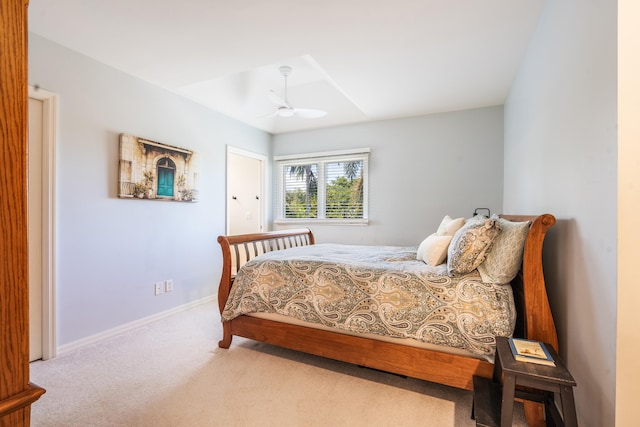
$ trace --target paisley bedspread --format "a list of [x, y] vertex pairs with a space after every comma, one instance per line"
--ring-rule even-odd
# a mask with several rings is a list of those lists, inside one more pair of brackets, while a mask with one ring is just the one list
[[358, 333], [366, 333], [399, 338], [411, 338], [430, 344], [449, 346], [485, 357], [492, 357], [495, 349], [495, 336], [510, 336], [514, 330], [516, 314], [511, 286], [483, 283], [477, 271], [459, 277], [448, 275], [446, 265], [432, 267], [416, 259], [416, 247], [362, 246], [330, 244], [317, 244], [266, 253], [246, 263], [238, 273], [222, 316], [223, 320], [230, 320], [240, 315], [260, 312], [281, 314], [303, 321]]

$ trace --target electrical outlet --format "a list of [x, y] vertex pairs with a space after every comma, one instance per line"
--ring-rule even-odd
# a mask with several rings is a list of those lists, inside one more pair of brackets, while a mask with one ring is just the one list
[[169, 279], [165, 281], [165, 292], [172, 292], [173, 290], [173, 281]]
[[163, 282], [156, 282], [155, 285], [155, 295], [157, 296], [163, 293]]

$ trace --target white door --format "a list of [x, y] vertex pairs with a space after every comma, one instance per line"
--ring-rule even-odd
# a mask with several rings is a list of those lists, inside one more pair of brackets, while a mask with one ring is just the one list
[[29, 317], [30, 361], [41, 359], [43, 355], [42, 346], [42, 291], [43, 287], [42, 278], [42, 172], [42, 160], [43, 102], [29, 97], [28, 166], [28, 239], [29, 261]]
[[244, 234], [261, 232], [263, 228], [263, 160], [259, 158], [229, 150], [227, 159], [227, 190], [228, 234]]
[[56, 356], [55, 311], [55, 271], [54, 210], [56, 125], [57, 95], [36, 87], [29, 87], [29, 122], [27, 158], [28, 175], [27, 180], [29, 271], [29, 309], [30, 360], [41, 359], [46, 360]]

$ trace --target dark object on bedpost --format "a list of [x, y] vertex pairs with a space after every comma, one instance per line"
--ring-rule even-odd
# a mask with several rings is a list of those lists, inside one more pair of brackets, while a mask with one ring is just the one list
[[[218, 343], [221, 348], [229, 348], [233, 334], [274, 345], [393, 373], [469, 390], [473, 390], [473, 376], [492, 378], [493, 364], [476, 358], [345, 334], [243, 315], [223, 323], [223, 339]], [[557, 336], [547, 296], [542, 265], [542, 249], [545, 235], [548, 229], [556, 223], [552, 215], [546, 214], [541, 216], [501, 215], [505, 219], [512, 221], [530, 221], [531, 225], [525, 244], [522, 268], [516, 279], [512, 282], [519, 318], [519, 336], [549, 343], [557, 350]], [[224, 310], [234, 278], [233, 268], [254, 257], [259, 253], [288, 247], [284, 242], [289, 240], [291, 246], [301, 246], [315, 243], [310, 229], [299, 229], [237, 236], [222, 236], [218, 238], [223, 254], [223, 268], [218, 297], [220, 312]], [[537, 403], [525, 402], [525, 412], [530, 425], [536, 425], [543, 415]], [[280, 247], [275, 242], [280, 238]]]
[[[491, 216], [491, 212], [489, 208], [476, 208], [473, 213], [473, 216], [476, 216], [481, 214], [483, 211], [487, 218]], [[482, 212], [479, 212], [480, 211]]]

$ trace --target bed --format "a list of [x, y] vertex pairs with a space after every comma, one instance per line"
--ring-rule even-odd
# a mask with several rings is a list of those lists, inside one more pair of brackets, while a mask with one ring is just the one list
[[[492, 378], [495, 335], [510, 335], [543, 341], [558, 349], [557, 334], [548, 301], [542, 266], [542, 247], [547, 230], [555, 224], [555, 218], [550, 213], [538, 216], [501, 215], [493, 220], [497, 225], [526, 224], [517, 271], [511, 283], [486, 284], [477, 264], [464, 266], [468, 271], [448, 271], [458, 252], [450, 252], [455, 242], [460, 246], [459, 232], [452, 233], [446, 264], [422, 267], [424, 263], [416, 260], [416, 247], [404, 248], [383, 247], [378, 255], [367, 253], [364, 247], [355, 247], [356, 256], [348, 245], [315, 244], [313, 233], [308, 228], [232, 236], [219, 236], [218, 241], [222, 249], [223, 265], [218, 298], [224, 334], [218, 346], [228, 349], [234, 335], [362, 366], [465, 389], [473, 389], [473, 375]], [[352, 265], [341, 266], [331, 258], [329, 268], [318, 263], [327, 253], [334, 254], [344, 252], [355, 258]], [[400, 282], [400, 291], [386, 291], [369, 297], [353, 296], [366, 288], [390, 286]], [[452, 287], [462, 290], [463, 301], [452, 302], [454, 306], [465, 306], [459, 313], [442, 303], [452, 295]], [[288, 283], [314, 281], [321, 283], [313, 292], [287, 288]], [[345, 308], [335, 296], [339, 293], [352, 295], [352, 305]], [[378, 323], [362, 307], [368, 305], [378, 306]], [[433, 327], [422, 322], [428, 311], [440, 320]], [[527, 418], [534, 422], [539, 409], [526, 404]], [[379, 335], [380, 322], [391, 329], [390, 337]], [[289, 273], [282, 275], [265, 269], [269, 263]], [[399, 319], [400, 305], [409, 313], [412, 320]], [[351, 282], [351, 289], [340, 290], [334, 286], [338, 282]], [[417, 282], [421, 290], [427, 281], [430, 287], [426, 293], [415, 291]], [[320, 314], [309, 314], [310, 305], [320, 306]], [[258, 291], [252, 295], [238, 292], [243, 287]], [[483, 320], [478, 318], [496, 307], [500, 309]], [[271, 308], [264, 305], [274, 301], [282, 303], [281, 307]], [[471, 337], [453, 330], [456, 326], [471, 333]], [[349, 280], [338, 274], [343, 268], [348, 272]], [[395, 271], [387, 274], [383, 271], [387, 264]], [[482, 260], [493, 250], [489, 244]], [[265, 276], [268, 282], [261, 285], [257, 281]], [[288, 254], [297, 255], [292, 259], [282, 258]], [[445, 219], [435, 234], [440, 235]], [[366, 270], [359, 263], [370, 263]], [[304, 272], [314, 279], [304, 279]], [[363, 281], [364, 275], [374, 280]], [[410, 301], [409, 308], [401, 301]]]

